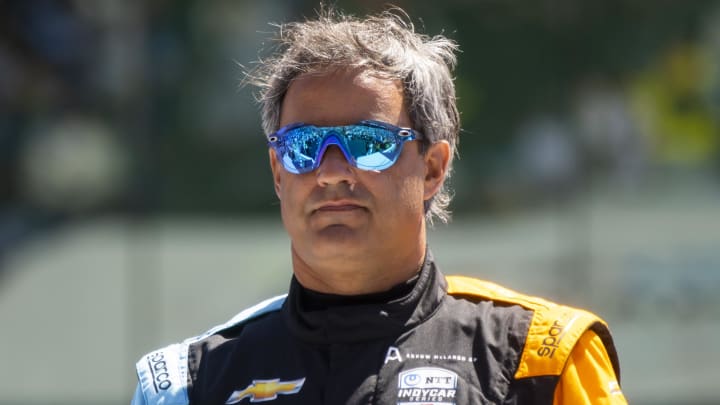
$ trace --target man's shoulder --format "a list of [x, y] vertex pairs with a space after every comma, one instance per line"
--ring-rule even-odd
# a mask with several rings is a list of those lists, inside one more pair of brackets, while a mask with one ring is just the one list
[[600, 337], [615, 366], [617, 366], [617, 358], [611, 335], [606, 322], [596, 315], [585, 310], [560, 304], [541, 298], [520, 293], [491, 282], [465, 276], [447, 276], [447, 291], [449, 295], [468, 299], [472, 301], [488, 300], [508, 305], [517, 305], [531, 311], [532, 315], [528, 326], [523, 350], [515, 377], [520, 378], [554, 375], [560, 375], [573, 349], [583, 334], [591, 330]]
[[471, 277], [453, 275], [455, 276], [446, 276], [448, 294], [455, 296], [465, 297], [471, 300], [489, 300], [509, 304], [519, 305], [527, 309], [539, 311], [550, 309], [560, 305], [542, 298], [521, 293], [501, 286], [492, 282]]
[[188, 362], [189, 346], [228, 329], [246, 324], [266, 314], [280, 310], [287, 296], [281, 295], [261, 302], [242, 311], [225, 323], [216, 326], [201, 334], [150, 352], [140, 358], [136, 364], [136, 369], [138, 380], [138, 390], [145, 402], [136, 402], [140, 404], [156, 404], [183, 405], [189, 403], [187, 388], [189, 371]]
[[189, 344], [203, 339], [209, 336], [219, 333], [219, 332], [245, 324], [257, 319], [269, 313], [275, 312], [280, 310], [287, 297], [287, 294], [283, 294], [265, 300], [240, 312], [228, 321], [223, 324], [218, 325], [210, 329], [204, 333], [195, 337], [189, 338], [185, 342]]

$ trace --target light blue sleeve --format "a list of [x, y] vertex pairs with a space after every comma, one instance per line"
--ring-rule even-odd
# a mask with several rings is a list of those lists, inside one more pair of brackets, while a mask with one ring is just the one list
[[138, 379], [138, 389], [141, 393], [134, 398], [142, 398], [141, 405], [188, 405], [187, 379], [188, 371], [187, 361], [188, 355], [188, 343], [179, 343], [170, 345], [143, 356], [136, 364], [136, 368]]
[[147, 403], [143, 394], [140, 383], [138, 383], [136, 388], [135, 393], [131, 401], [131, 405], [147, 405]]
[[201, 335], [186, 340], [181, 343], [172, 344], [161, 349], [151, 352], [139, 359], [135, 366], [138, 378], [138, 385], [130, 405], [189, 405], [188, 380], [188, 349], [190, 344], [227, 328], [249, 320], [268, 312], [280, 310], [285, 299], [285, 294], [264, 301], [243, 311], [224, 324], [215, 327]]

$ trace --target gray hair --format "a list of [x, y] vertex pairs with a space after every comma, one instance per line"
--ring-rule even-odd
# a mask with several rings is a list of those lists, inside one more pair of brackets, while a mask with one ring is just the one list
[[[256, 69], [246, 73], [245, 82], [258, 87], [257, 98], [261, 106], [263, 130], [267, 136], [279, 129], [281, 105], [291, 82], [301, 74], [322, 72], [338, 68], [356, 68], [402, 82], [405, 100], [414, 129], [423, 133], [423, 152], [427, 145], [442, 140], [448, 140], [451, 150], [448, 179], [459, 138], [460, 123], [452, 74], [456, 64], [457, 43], [443, 36], [431, 37], [418, 33], [406, 13], [397, 7], [378, 14], [361, 19], [343, 14], [333, 9], [320, 10], [317, 19], [277, 25], [276, 37], [278, 48], [274, 56], [260, 61]], [[446, 181], [438, 193], [425, 203], [426, 219], [431, 225], [434, 217], [445, 223], [451, 218], [448, 209], [452, 196]]]

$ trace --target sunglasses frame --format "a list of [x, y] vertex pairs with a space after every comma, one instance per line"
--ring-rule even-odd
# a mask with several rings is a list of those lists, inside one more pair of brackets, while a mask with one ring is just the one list
[[[353, 166], [361, 170], [372, 171], [382, 171], [394, 165], [401, 152], [404, 142], [423, 139], [420, 132], [410, 128], [400, 127], [380, 121], [372, 120], [363, 120], [356, 124], [340, 126], [317, 126], [300, 122], [288, 124], [268, 136], [268, 146], [274, 149], [278, 155], [285, 169], [291, 173], [300, 174], [311, 172], [318, 168], [328, 147], [335, 144], [342, 152], [348, 162]], [[347, 133], [349, 128], [354, 128], [360, 126], [387, 130], [390, 140], [395, 144], [397, 148], [389, 163], [378, 167], [370, 167], [358, 163], [357, 158], [350, 153], [350, 149], [347, 143]], [[312, 157], [312, 165], [303, 169], [299, 169], [294, 165], [290, 168], [286, 163], [286, 155], [288, 149], [285, 144], [286, 138], [292, 131], [304, 127], [316, 128], [322, 137], [314, 157]]]

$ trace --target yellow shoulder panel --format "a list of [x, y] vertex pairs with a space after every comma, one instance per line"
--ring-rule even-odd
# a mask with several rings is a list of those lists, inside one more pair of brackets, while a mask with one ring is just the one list
[[553, 303], [544, 299], [521, 294], [489, 282], [472, 278], [459, 276], [447, 276], [448, 294], [471, 296], [518, 305], [533, 311], [533, 315], [515, 379], [538, 376], [557, 375], [561, 374], [574, 346], [584, 332], [597, 323], [607, 327], [602, 320], [590, 312]]

